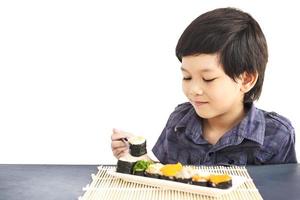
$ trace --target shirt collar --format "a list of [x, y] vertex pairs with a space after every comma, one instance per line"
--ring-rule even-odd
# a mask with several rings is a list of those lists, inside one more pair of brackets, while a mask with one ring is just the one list
[[[225, 134], [231, 137], [234, 135], [241, 139], [235, 139], [236, 142], [239, 143], [245, 138], [256, 142], [262, 145], [264, 140], [265, 124], [265, 119], [263, 113], [255, 107], [253, 103], [250, 103], [245, 105], [248, 109], [247, 113], [243, 120], [235, 127], [231, 130], [229, 134]], [[204, 143], [204, 139], [201, 138], [202, 133], [201, 118], [197, 114], [193, 107], [191, 106], [190, 110], [185, 114], [175, 127], [175, 131], [181, 128], [185, 128], [185, 134], [190, 138], [196, 143], [200, 144]]]
[[[185, 128], [191, 124], [193, 124], [195, 119], [196, 118], [200, 118], [195, 111], [191, 104], [190, 103], [190, 108], [188, 112], [179, 120], [175, 127], [175, 129], [181, 128]], [[191, 119], [193, 119], [193, 123], [191, 123]]]
[[191, 104], [190, 105], [190, 109], [181, 119], [176, 125], [175, 127], [175, 131], [178, 130], [184, 129], [184, 134], [189, 138], [195, 143], [198, 144], [203, 144], [208, 142], [202, 138], [202, 129], [201, 122], [202, 118], [199, 117]]

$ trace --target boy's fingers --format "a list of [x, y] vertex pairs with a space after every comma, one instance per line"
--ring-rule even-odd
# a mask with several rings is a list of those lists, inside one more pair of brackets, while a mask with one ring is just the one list
[[113, 129], [113, 134], [111, 135], [111, 139], [112, 141], [117, 140], [119, 140], [123, 138], [129, 138], [133, 136], [133, 134], [123, 131], [117, 130], [118, 129]]
[[119, 154], [119, 153], [128, 149], [127, 147], [118, 147], [120, 148], [115, 148], [111, 150], [115, 153], [113, 154]]
[[113, 154], [116, 158], [120, 158], [123, 154], [124, 155], [129, 152], [128, 148], [118, 148], [113, 150]]
[[118, 129], [113, 129], [113, 133], [111, 136], [111, 148], [114, 156], [118, 159], [123, 156], [127, 154], [129, 151], [129, 144], [120, 139], [125, 138], [129, 138], [133, 136], [133, 134], [124, 131], [116, 130]]
[[113, 132], [112, 136], [111, 134], [111, 139], [112, 141], [119, 140], [126, 137], [123, 133], [117, 133]]
[[116, 156], [118, 159], [126, 155], [126, 153], [121, 153]]
[[128, 150], [124, 150], [126, 151], [121, 151], [117, 156], [118, 160], [120, 157], [126, 156], [124, 155], [128, 154]]
[[128, 145], [122, 141], [117, 141], [119, 140], [111, 142], [111, 148], [113, 149], [117, 148], [126, 147], [127, 149]]

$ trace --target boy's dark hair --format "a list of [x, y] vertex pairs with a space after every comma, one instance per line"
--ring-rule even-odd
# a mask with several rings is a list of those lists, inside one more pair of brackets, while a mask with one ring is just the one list
[[182, 57], [186, 56], [203, 54], [210, 54], [217, 53], [226, 74], [234, 80], [240, 75], [246, 72], [251, 74], [256, 73], [258, 74], [258, 80], [252, 89], [244, 95], [244, 103], [251, 102], [258, 99], [261, 93], [263, 84], [265, 68], [268, 60], [268, 53], [266, 39], [258, 23], [249, 14], [234, 8], [220, 8], [208, 12], [201, 15], [193, 21], [185, 30], [181, 36], [176, 47], [176, 55], [180, 62], [182, 61]]

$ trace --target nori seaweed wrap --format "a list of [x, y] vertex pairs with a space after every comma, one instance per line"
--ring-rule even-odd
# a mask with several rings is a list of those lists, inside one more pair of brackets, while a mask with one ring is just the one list
[[192, 178], [194, 171], [193, 169], [189, 167], [183, 166], [181, 170], [180, 171], [176, 173], [175, 178], [176, 181], [179, 182], [186, 183], [190, 183], [192, 180]]
[[138, 157], [143, 155], [147, 153], [146, 145], [146, 141], [145, 138], [139, 136], [137, 137], [133, 137], [128, 140], [130, 147], [129, 146], [130, 150], [130, 154], [133, 156]]
[[121, 173], [132, 174], [133, 172], [133, 166], [135, 165], [136, 161], [136, 160], [130, 158], [130, 156], [127, 156], [120, 158], [117, 163], [116, 173], [117, 172]]
[[210, 175], [209, 179], [208, 186], [211, 187], [222, 189], [226, 189], [231, 187], [232, 185], [232, 179], [229, 175], [225, 174], [221, 175]]
[[208, 177], [199, 175], [194, 175], [192, 178], [192, 183], [193, 185], [204, 186], [208, 186]]
[[144, 174], [146, 177], [155, 178], [159, 178], [157, 179], [161, 178], [162, 174], [162, 172], [160, 170], [164, 165], [160, 163], [153, 163], [152, 165], [151, 163], [145, 171]]
[[183, 167], [181, 163], [176, 163], [178, 164], [167, 164], [163, 166], [160, 170], [162, 172], [161, 179], [169, 180], [173, 181], [177, 180], [175, 178], [175, 176], [178, 172], [182, 170], [182, 166]]

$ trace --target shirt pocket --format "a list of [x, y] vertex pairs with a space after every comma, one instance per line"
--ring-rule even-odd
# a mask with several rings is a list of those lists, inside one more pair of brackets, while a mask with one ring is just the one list
[[214, 164], [221, 165], [246, 165], [247, 163], [247, 157], [248, 157], [246, 152], [240, 151], [234, 151], [230, 150], [232, 151], [223, 151], [216, 153], [216, 163]]
[[206, 152], [201, 149], [197, 148], [192, 145], [187, 146], [180, 144], [182, 145], [174, 145], [176, 144], [169, 146], [169, 150], [168, 159], [169, 163], [175, 163], [179, 162], [185, 165], [200, 165], [200, 164], [204, 157], [205, 153]]

